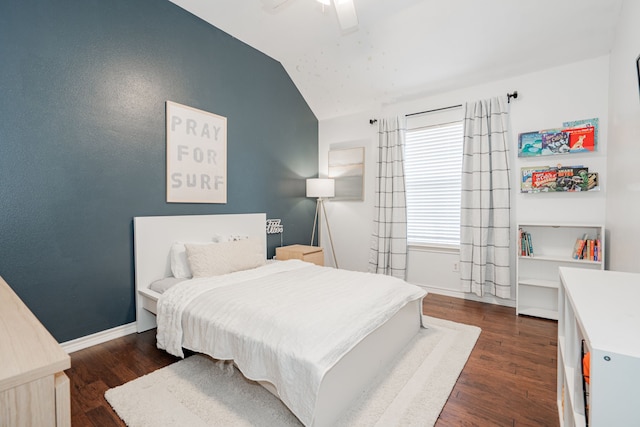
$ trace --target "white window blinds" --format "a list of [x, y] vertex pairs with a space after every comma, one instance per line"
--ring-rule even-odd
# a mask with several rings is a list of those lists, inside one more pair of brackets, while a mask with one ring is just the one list
[[451, 122], [421, 127], [407, 130], [405, 150], [405, 170], [407, 209], [407, 222], [408, 244], [434, 246], [451, 246], [458, 247], [460, 242], [460, 213], [463, 125], [462, 121]]

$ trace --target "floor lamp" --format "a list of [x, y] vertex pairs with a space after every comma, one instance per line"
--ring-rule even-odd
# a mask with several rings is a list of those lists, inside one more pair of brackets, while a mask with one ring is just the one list
[[325, 207], [324, 204], [324, 199], [330, 197], [334, 197], [335, 193], [335, 183], [334, 179], [323, 179], [315, 178], [306, 180], [306, 196], [317, 198], [315, 215], [311, 240], [311, 245], [313, 245], [317, 224], [319, 228], [318, 217], [321, 215], [320, 210], [322, 210], [327, 228], [332, 253], [336, 268], [339, 268], [337, 259], [335, 254], [333, 242]]

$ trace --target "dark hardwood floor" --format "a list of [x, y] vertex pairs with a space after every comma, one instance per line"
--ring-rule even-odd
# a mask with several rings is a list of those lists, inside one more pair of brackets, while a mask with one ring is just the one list
[[[515, 315], [514, 309], [433, 294], [429, 294], [424, 300], [424, 314], [431, 316], [482, 327], [482, 332], [471, 355], [438, 419], [436, 426], [538, 426], [553, 427], [559, 425], [556, 398], [557, 322]], [[133, 334], [71, 354], [71, 368], [67, 372], [71, 382], [71, 403], [72, 423], [74, 427], [88, 426], [103, 427], [124, 425], [104, 398], [105, 391], [179, 360], [155, 347], [155, 329], [141, 334]]]
[[483, 330], [435, 426], [539, 426], [552, 427], [560, 425], [556, 398], [557, 340], [557, 322], [530, 317], [514, 315], [516, 309], [430, 294], [424, 302], [424, 313], [430, 316], [478, 326]]

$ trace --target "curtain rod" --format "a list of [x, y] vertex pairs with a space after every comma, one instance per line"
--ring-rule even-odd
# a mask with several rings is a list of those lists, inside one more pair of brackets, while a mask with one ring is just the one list
[[[404, 116], [407, 117], [423, 114], [446, 110], [456, 108], [462, 107], [462, 104], [458, 104], [453, 106], [445, 107], [429, 110], [418, 112], [407, 114]], [[511, 99], [511, 98], [516, 99], [518, 98], [518, 93], [519, 92], [515, 91], [511, 93], [507, 93], [507, 98], [509, 104]], [[378, 120], [376, 119], [370, 119], [369, 121], [370, 125], [371, 125], [375, 124]]]
[[450, 107], [445, 107], [429, 110], [418, 112], [408, 114], [404, 115], [407, 117], [429, 113], [451, 109], [458, 108], [462, 107], [462, 103], [457, 105], [449, 106]]
[[[449, 107], [445, 107], [429, 110], [418, 112], [406, 114], [405, 117], [406, 117], [423, 114], [446, 110], [456, 108], [462, 107], [462, 103], [458, 105], [450, 106]], [[370, 119], [369, 122], [372, 125], [376, 123], [378, 119]]]

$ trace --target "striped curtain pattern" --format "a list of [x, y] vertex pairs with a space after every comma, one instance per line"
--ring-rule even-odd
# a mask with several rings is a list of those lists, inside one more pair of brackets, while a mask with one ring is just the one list
[[510, 253], [510, 190], [507, 135], [508, 127], [508, 112], [506, 99], [493, 98], [465, 104], [462, 179], [460, 266], [462, 290], [466, 292], [472, 292], [479, 296], [492, 295], [502, 298], [511, 298], [509, 257]]
[[378, 133], [379, 139], [375, 186], [374, 215], [374, 229], [372, 235], [369, 262], [369, 272], [384, 274], [406, 279], [407, 250], [406, 201], [404, 175], [404, 152], [406, 125], [406, 119], [403, 115], [392, 119], [380, 119]]

